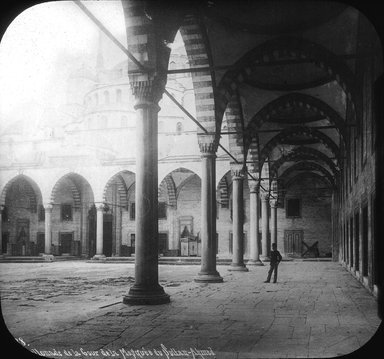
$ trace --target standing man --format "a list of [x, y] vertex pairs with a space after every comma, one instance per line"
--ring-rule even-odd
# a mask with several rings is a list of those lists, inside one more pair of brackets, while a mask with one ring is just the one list
[[267, 280], [263, 283], [269, 283], [271, 278], [272, 273], [274, 270], [274, 278], [273, 283], [276, 283], [277, 279], [278, 266], [280, 262], [282, 259], [282, 257], [280, 253], [277, 249], [277, 247], [276, 243], [272, 243], [272, 250], [270, 254], [270, 268], [268, 274]]

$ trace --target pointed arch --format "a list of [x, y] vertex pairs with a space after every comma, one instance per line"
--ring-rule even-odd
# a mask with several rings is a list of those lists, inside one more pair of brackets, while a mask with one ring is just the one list
[[304, 171], [311, 172], [315, 171], [316, 172], [320, 172], [329, 182], [332, 185], [333, 189], [336, 185], [336, 181], [334, 177], [329, 173], [329, 171], [319, 164], [314, 162], [310, 162], [306, 161], [308, 162], [299, 162], [291, 166], [282, 173], [279, 177], [281, 179], [285, 181], [291, 174], [297, 171], [301, 171], [300, 172]]
[[260, 164], [262, 165], [271, 152], [278, 144], [282, 144], [287, 141], [291, 137], [297, 135], [304, 135], [308, 137], [316, 140], [323, 144], [334, 154], [335, 158], [339, 158], [339, 148], [330, 138], [320, 131], [310, 127], [305, 127], [293, 126], [295, 127], [290, 127], [282, 131], [277, 135], [272, 138], [264, 147], [261, 151], [260, 156]]
[[251, 133], [261, 127], [263, 123], [268, 121], [273, 115], [277, 114], [282, 110], [299, 108], [297, 109], [309, 110], [320, 117], [328, 120], [328, 122], [334, 125], [344, 141], [346, 138], [346, 124], [344, 119], [330, 106], [323, 101], [307, 94], [297, 93], [289, 93], [289, 94], [281, 96], [270, 102], [254, 115], [248, 125], [248, 133]]
[[278, 177], [278, 171], [281, 166], [286, 162], [298, 160], [306, 160], [304, 159], [313, 160], [319, 160], [327, 164], [327, 165], [331, 170], [334, 175], [337, 175], [339, 171], [338, 171], [337, 167], [331, 159], [322, 152], [310, 147], [297, 147], [291, 152], [286, 155], [282, 156], [276, 161], [275, 161], [271, 167], [271, 173], [273, 177]]
[[1, 194], [0, 201], [0, 205], [5, 205], [5, 201], [6, 199], [7, 193], [11, 187], [15, 182], [20, 181], [24, 182], [25, 186], [24, 185], [25, 192], [29, 199], [30, 207], [31, 212], [36, 212], [38, 202], [42, 201], [42, 196], [40, 188], [34, 180], [28, 176], [22, 174], [14, 177], [10, 180], [7, 183], [4, 187]]
[[339, 59], [336, 55], [326, 48], [318, 44], [305, 39], [289, 36], [282, 36], [267, 41], [251, 50], [236, 63], [223, 77], [218, 87], [217, 98], [218, 118], [221, 118], [227, 105], [234, 93], [238, 88], [252, 73], [252, 68], [253, 64], [263, 64], [278, 60], [282, 58], [290, 57], [294, 59], [306, 59], [312, 61], [315, 65], [334, 77], [337, 82], [344, 91], [348, 99], [352, 101], [353, 108], [356, 108], [358, 94], [355, 76], [349, 68], [346, 63]]

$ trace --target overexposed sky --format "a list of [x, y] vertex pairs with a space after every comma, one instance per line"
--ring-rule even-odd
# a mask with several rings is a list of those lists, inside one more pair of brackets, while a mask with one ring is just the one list
[[[29, 115], [32, 106], [54, 107], [62, 102], [66, 87], [66, 79], [71, 72], [85, 64], [90, 67], [95, 66], [97, 44], [99, 31], [95, 24], [86, 16], [78, 6], [71, 1], [56, 1], [36, 5], [27, 9], [16, 17], [4, 34], [0, 46], [0, 132], [13, 121]], [[121, 1], [95, 1], [89, 0], [82, 3], [92, 12], [125, 47], [126, 44], [124, 18]], [[118, 51], [109, 59], [107, 50], [104, 54], [106, 66], [111, 67], [125, 58], [124, 54]]]

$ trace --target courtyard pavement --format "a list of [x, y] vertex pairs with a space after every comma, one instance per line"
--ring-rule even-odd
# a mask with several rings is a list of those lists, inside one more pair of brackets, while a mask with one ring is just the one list
[[228, 266], [218, 266], [218, 270], [224, 279], [224, 283], [212, 284], [200, 284], [193, 281], [200, 268], [196, 265], [159, 265], [159, 281], [171, 298], [171, 303], [157, 306], [129, 306], [122, 303], [122, 299], [134, 281], [134, 265], [125, 263], [88, 263], [84, 261], [68, 261], [47, 263], [0, 263], [0, 285], [2, 313], [9, 332], [24, 346], [34, 353], [54, 358], [117, 358], [121, 359], [164, 358], [238, 358], [333, 357], [353, 352], [364, 345], [375, 333], [381, 322], [377, 315], [377, 302], [357, 280], [338, 263], [330, 262], [282, 262], [279, 267], [278, 283], [263, 283], [269, 267], [249, 267], [250, 272], [228, 272]]

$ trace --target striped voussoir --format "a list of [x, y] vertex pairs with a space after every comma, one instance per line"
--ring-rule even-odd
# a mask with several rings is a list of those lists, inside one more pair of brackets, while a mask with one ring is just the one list
[[[195, 93], [196, 109], [196, 118], [209, 133], [216, 133], [215, 100], [214, 96], [212, 76], [209, 70], [205, 70], [191, 73]], [[193, 68], [200, 67], [209, 67], [210, 65], [207, 49], [207, 45], [203, 33], [201, 26], [195, 16], [190, 16], [184, 20], [184, 22], [180, 29], [180, 30], [184, 43], [190, 66]], [[198, 129], [199, 133], [203, 133], [204, 130]]]
[[228, 185], [227, 181], [226, 176], [223, 176], [219, 183], [219, 187], [220, 199], [221, 208], [229, 208], [229, 196]]

